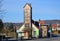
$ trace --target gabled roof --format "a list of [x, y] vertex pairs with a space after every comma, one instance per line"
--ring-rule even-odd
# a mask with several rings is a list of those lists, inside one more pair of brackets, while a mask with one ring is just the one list
[[38, 29], [39, 27], [39, 22], [32, 20], [32, 22]]
[[23, 8], [27, 5], [29, 5], [31, 8], [31, 4], [28, 3], [27, 2]]

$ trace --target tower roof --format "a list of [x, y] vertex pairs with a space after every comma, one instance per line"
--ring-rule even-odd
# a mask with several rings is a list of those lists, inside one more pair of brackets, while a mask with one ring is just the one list
[[27, 5], [31, 7], [31, 4], [28, 3], [27, 2], [23, 8]]

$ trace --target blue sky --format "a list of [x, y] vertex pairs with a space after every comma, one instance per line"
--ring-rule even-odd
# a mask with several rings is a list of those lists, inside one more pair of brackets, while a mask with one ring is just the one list
[[39, 19], [42, 20], [46, 20], [59, 19], [60, 21], [60, 0], [28, 0], [30, 1], [26, 0], [4, 0], [3, 3], [3, 7], [2, 7], [6, 12], [7, 13], [2, 16], [4, 16], [2, 20], [4, 21], [2, 22], [23, 22], [24, 20], [23, 6], [28, 2], [29, 3], [31, 3], [32, 9], [32, 19], [38, 21]]

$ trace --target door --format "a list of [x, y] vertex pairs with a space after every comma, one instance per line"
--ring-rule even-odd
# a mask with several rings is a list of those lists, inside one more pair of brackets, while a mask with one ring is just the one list
[[24, 35], [24, 39], [28, 39], [28, 32], [25, 32]]

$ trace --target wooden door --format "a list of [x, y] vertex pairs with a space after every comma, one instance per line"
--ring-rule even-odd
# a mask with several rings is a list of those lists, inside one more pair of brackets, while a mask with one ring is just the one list
[[25, 32], [24, 34], [24, 38], [27, 39], [28, 39], [28, 32]]

